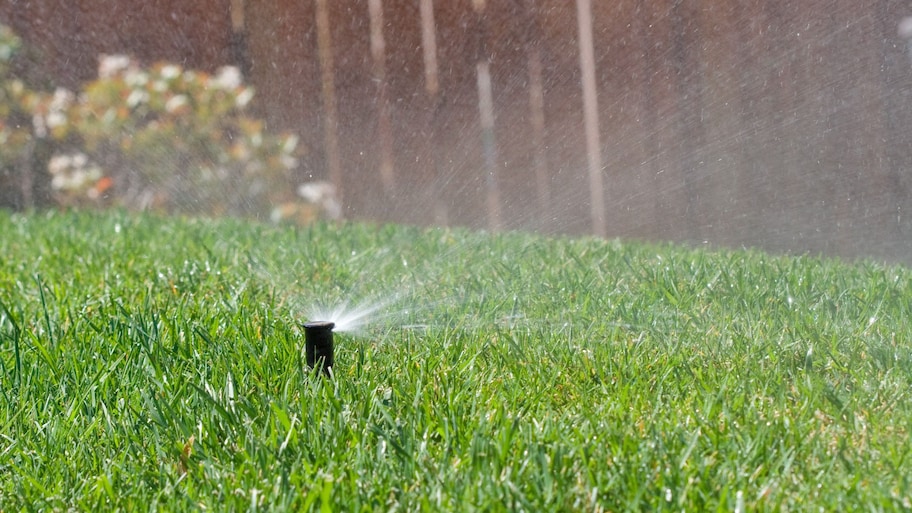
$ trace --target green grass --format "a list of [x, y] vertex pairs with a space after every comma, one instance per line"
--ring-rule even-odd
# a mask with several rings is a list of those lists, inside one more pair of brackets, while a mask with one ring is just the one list
[[[592, 511], [910, 510], [912, 470], [912, 273], [904, 268], [737, 251], [700, 251], [678, 247], [363, 225], [281, 228], [230, 220], [183, 220], [116, 214], [0, 214], [0, 510], [375, 510]], [[307, 372], [298, 324], [311, 304], [397, 298], [389, 308], [398, 312], [355, 335], [337, 333], [335, 379], [326, 380]]]

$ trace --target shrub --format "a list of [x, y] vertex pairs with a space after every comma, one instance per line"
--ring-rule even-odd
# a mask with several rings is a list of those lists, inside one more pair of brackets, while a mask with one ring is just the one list
[[[171, 212], [268, 215], [275, 205], [296, 201], [292, 174], [302, 156], [296, 135], [268, 133], [264, 122], [247, 114], [254, 89], [244, 85], [239, 69], [226, 66], [211, 74], [162, 62], [145, 68], [136, 61], [123, 55], [100, 56], [98, 78], [76, 93], [61, 88], [39, 92], [14, 75], [13, 61], [25, 48], [20, 39], [7, 27], [0, 24], [0, 185], [3, 191], [50, 188], [53, 199], [63, 206], [116, 205], [132, 209], [153, 209]], [[23, 203], [0, 195], [0, 203]]]
[[297, 137], [289, 134], [272, 135], [266, 132], [264, 122], [245, 114], [254, 90], [244, 85], [237, 67], [223, 67], [214, 74], [185, 69], [174, 64], [160, 63], [144, 69], [128, 57], [116, 55], [100, 58], [98, 79], [88, 84], [79, 96], [59, 91], [43, 105], [36, 132], [45, 132], [59, 142], [61, 150], [51, 162], [55, 189], [71, 203], [109, 198], [111, 202], [132, 208], [157, 209], [173, 212], [203, 212], [217, 214], [268, 213], [271, 205], [290, 196], [291, 171], [297, 166], [299, 154]]

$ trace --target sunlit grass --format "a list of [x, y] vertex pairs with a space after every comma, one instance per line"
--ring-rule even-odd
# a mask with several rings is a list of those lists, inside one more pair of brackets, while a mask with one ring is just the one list
[[[912, 508], [909, 427], [912, 423], [911, 274], [907, 269], [746, 252], [700, 251], [676, 247], [363, 225], [282, 228], [244, 222], [166, 219], [118, 214], [0, 215], [0, 510], [133, 509], [404, 510], [843, 510]], [[365, 302], [386, 305], [359, 333], [337, 333], [335, 379], [310, 375], [304, 361], [299, 324], [311, 306]]]

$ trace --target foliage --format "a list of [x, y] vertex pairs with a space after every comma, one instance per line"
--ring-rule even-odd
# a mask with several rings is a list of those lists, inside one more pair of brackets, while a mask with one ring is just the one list
[[[297, 138], [291, 135], [272, 135], [265, 131], [264, 123], [245, 114], [253, 93], [252, 89], [243, 85], [239, 71], [233, 67], [223, 67], [214, 75], [162, 63], [143, 69], [125, 56], [102, 56], [99, 78], [88, 84], [78, 98], [62, 98], [59, 102], [62, 122], [51, 123], [56, 111], [52, 103], [46, 117], [48, 129], [57, 140], [76, 141], [78, 149], [85, 152], [84, 161], [95, 163], [101, 171], [90, 175], [96, 189], [99, 183], [112, 187], [122, 205], [178, 211], [194, 211], [216, 213], [244, 213], [267, 212], [272, 201], [270, 187], [288, 185], [291, 171], [297, 166]], [[73, 174], [72, 168], [54, 174]], [[62, 189], [80, 192], [77, 186]]]
[[302, 155], [296, 135], [274, 134], [267, 131], [264, 122], [248, 114], [253, 88], [244, 85], [238, 68], [226, 66], [211, 74], [166, 63], [145, 67], [123, 55], [100, 56], [98, 78], [78, 93], [59, 88], [51, 93], [34, 91], [9, 74], [9, 62], [23, 44], [8, 28], [0, 26], [0, 167], [13, 167], [29, 160], [34, 140], [48, 141], [56, 150], [46, 163], [57, 201], [65, 205], [117, 205], [133, 209], [154, 209], [172, 212], [203, 212], [213, 214], [269, 214], [272, 206], [294, 198], [293, 173]]
[[[744, 252], [712, 252], [584, 239], [576, 240], [353, 224], [289, 229], [225, 220], [214, 221], [111, 214], [23, 216], [0, 214], [0, 500], [5, 510], [31, 510], [520, 511], [898, 511], [912, 509], [912, 395], [911, 313], [912, 275], [908, 269]], [[302, 356], [301, 312], [314, 302], [343, 303], [375, 298], [381, 307], [360, 335], [337, 334], [335, 379], [310, 375]]]

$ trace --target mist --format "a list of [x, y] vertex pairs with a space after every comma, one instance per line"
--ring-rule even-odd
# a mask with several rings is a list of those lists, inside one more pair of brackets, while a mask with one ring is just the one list
[[[460, 2], [352, 0], [255, 4], [242, 1], [161, 2], [138, 5], [79, 2], [62, 5], [44, 0], [0, 4], [0, 23], [9, 25], [33, 50], [19, 68], [31, 81], [76, 90], [96, 76], [100, 54], [125, 54], [147, 64], [165, 61], [213, 73], [225, 65], [236, 66], [255, 92], [251, 108], [269, 130], [290, 132], [300, 139], [301, 155], [290, 175], [269, 185], [298, 200], [301, 184], [331, 184], [338, 217], [360, 220], [668, 241], [715, 247], [755, 247], [774, 252], [911, 262], [909, 173], [912, 163], [912, 12], [902, 2], [882, 1], [865, 4], [843, 0], [747, 2], [513, 0]], [[0, 203], [13, 208], [53, 204], [38, 184], [25, 184], [7, 169]], [[243, 176], [226, 177], [239, 192], [247, 186]]]

